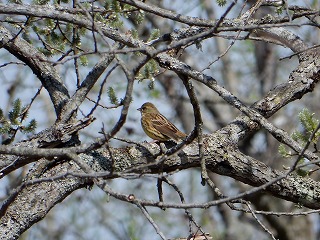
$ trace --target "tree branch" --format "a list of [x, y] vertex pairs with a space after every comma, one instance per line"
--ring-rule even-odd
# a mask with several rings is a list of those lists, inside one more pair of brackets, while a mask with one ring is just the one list
[[58, 73], [52, 65], [48, 63], [48, 59], [33, 46], [18, 36], [14, 37], [5, 27], [0, 26], [0, 45], [3, 47], [20, 60], [27, 64], [39, 79], [49, 94], [55, 110], [57, 116], [61, 115], [61, 110], [65, 103], [68, 101], [69, 97], [68, 91], [63, 84], [61, 79]]

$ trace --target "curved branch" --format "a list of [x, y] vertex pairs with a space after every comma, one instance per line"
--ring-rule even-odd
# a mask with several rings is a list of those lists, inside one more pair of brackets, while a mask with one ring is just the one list
[[[64, 113], [58, 121], [62, 123], [67, 121], [78, 108], [85, 99], [87, 95], [97, 81], [101, 75], [113, 60], [115, 56], [113, 55], [115, 54], [107, 54], [103, 56], [103, 57], [93, 68], [88, 74], [81, 84], [79, 88], [76, 92], [71, 98], [65, 105], [63, 109], [63, 113]], [[115, 44], [112, 49], [114, 50], [118, 48], [120, 44]]]
[[9, 30], [0, 25], [0, 45], [16, 57], [28, 65], [34, 73], [39, 79], [49, 94], [55, 110], [57, 116], [61, 115], [61, 110], [65, 103], [68, 101], [69, 97], [68, 91], [65, 86], [64, 86], [58, 73], [53, 66], [49, 63], [47, 58], [34, 47], [24, 40], [18, 36], [16, 37], [11, 34]]
[[[84, 186], [84, 181], [78, 178], [68, 179], [50, 182], [42, 182], [42, 183], [25, 187], [13, 193], [13, 197], [2, 203], [0, 213], [0, 235], [5, 237], [7, 239], [18, 239], [20, 235], [34, 224], [44, 218], [49, 211], [58, 203], [64, 200], [69, 195], [76, 190]], [[49, 177], [55, 175], [57, 171], [60, 172], [65, 172], [71, 169], [76, 172], [77, 168], [73, 165], [71, 167], [69, 163], [64, 163], [63, 165], [59, 165], [53, 168], [48, 172], [43, 175]], [[38, 167], [46, 164], [44, 159], [37, 163]]]
[[[110, 152], [102, 148], [87, 154], [82, 154], [78, 155], [81, 162], [85, 163], [95, 171], [107, 171], [115, 173], [108, 178], [115, 178], [117, 172], [141, 172], [143, 168], [145, 173], [159, 173], [160, 169], [166, 172], [173, 172], [184, 169], [200, 167], [201, 163], [198, 154], [199, 152], [197, 143], [192, 143], [186, 147], [179, 153], [168, 157], [166, 161], [161, 164], [161, 169], [155, 160], [157, 155], [159, 157], [160, 150], [157, 144], [146, 144], [135, 147], [135, 146], [123, 148], [109, 148]], [[70, 193], [84, 184], [81, 179], [68, 179], [62, 180], [56, 180], [53, 182], [41, 182], [36, 185], [27, 186], [15, 195], [9, 205], [2, 206], [1, 212], [3, 213], [0, 223], [0, 232], [2, 236], [17, 236], [33, 224], [43, 218], [48, 211], [57, 203], [64, 199]], [[221, 131], [209, 136], [204, 136], [203, 146], [204, 150], [203, 156], [205, 159], [207, 169], [221, 175], [229, 176], [252, 186], [260, 186], [284, 175], [281, 171], [275, 170], [266, 165], [262, 162], [242, 154], [230, 140], [227, 133]], [[265, 191], [279, 198], [294, 202], [313, 209], [320, 209], [320, 183], [315, 181], [310, 178], [303, 178], [294, 174], [290, 174], [289, 176], [274, 183], [265, 189]], [[221, 200], [206, 204], [161, 203], [154, 201], [143, 200], [142, 204], [156, 207], [161, 205], [167, 207], [179, 208], [208, 207], [224, 202], [222, 198]], [[51, 176], [55, 176], [57, 172], [62, 173], [70, 171], [81, 172], [76, 164], [65, 163], [57, 166], [41, 175], [49, 180]], [[40, 161], [37, 164], [43, 172], [42, 161]], [[40, 173], [36, 172], [30, 175], [37, 175]], [[37, 207], [30, 207], [31, 203]]]
[[[296, 70], [292, 72], [287, 82], [279, 86], [268, 94], [265, 98], [254, 105], [251, 109], [245, 106], [234, 96], [217, 84], [213, 78], [191, 68], [187, 65], [163, 53], [156, 55], [156, 60], [165, 68], [190, 77], [204, 84], [219, 94], [222, 98], [248, 115], [250, 118], [241, 116], [228, 126], [222, 130], [204, 138], [203, 144], [204, 149], [203, 156], [206, 160], [206, 168], [221, 175], [225, 175], [254, 186], [260, 186], [282, 175], [284, 173], [273, 169], [259, 161], [243, 154], [236, 147], [239, 140], [248, 132], [257, 130], [260, 126], [251, 120], [267, 125], [268, 123], [259, 120], [260, 116], [269, 117], [289, 102], [302, 97], [306, 93], [312, 91], [320, 77], [319, 68], [319, 53], [315, 52], [300, 55], [300, 64]], [[137, 147], [129, 147], [109, 150], [102, 149], [78, 156], [96, 171], [109, 170], [120, 171], [140, 171], [145, 169], [152, 173], [158, 173], [159, 169], [169, 172], [201, 166], [200, 165], [198, 144], [192, 143], [176, 155], [168, 157], [161, 168], [152, 163], [159, 154], [159, 149], [154, 145], [147, 144]], [[53, 205], [61, 201], [66, 196], [81, 186], [80, 180], [63, 180], [52, 183], [42, 183], [22, 189], [3, 210], [4, 215], [1, 219], [0, 228], [1, 235], [14, 238], [33, 224], [43, 218]], [[320, 209], [319, 183], [309, 178], [302, 178], [293, 174], [288, 177], [269, 186], [266, 191], [280, 198], [299, 203], [307, 207], [316, 209]], [[11, 4], [7, 5], [0, 4], [0, 12], [57, 19], [77, 24], [92, 30], [92, 22], [84, 17], [72, 15], [50, 6], [28, 6]], [[97, 23], [94, 30], [102, 33], [106, 36], [132, 47], [139, 47], [146, 55], [155, 56], [155, 50], [144, 43], [107, 26], [103, 26]], [[32, 172], [29, 176], [51, 177], [56, 173], [70, 170], [75, 171], [80, 170], [73, 164], [62, 164], [43, 172]], [[284, 44], [291, 44], [292, 51], [299, 51], [307, 48], [300, 38], [286, 38], [285, 34], [270, 29], [277, 38], [282, 38]], [[38, 147], [42, 145], [53, 147], [60, 143], [64, 148], [63, 141], [55, 142], [66, 136], [71, 137], [63, 132], [61, 136], [55, 136], [52, 146], [50, 138], [47, 142], [35, 141], [33, 146]], [[44, 77], [40, 74], [39, 63], [23, 58], [32, 66], [36, 65], [39, 69], [36, 69], [43, 80], [51, 81], [55, 84], [60, 79], [49, 75]], [[18, 38], [11, 42], [12, 37], [5, 36], [5, 31], [0, 29], [4, 39], [3, 43], [15, 50], [14, 41], [22, 41], [20, 48], [24, 42]], [[57, 99], [53, 96], [54, 104], [58, 104], [56, 109], [61, 110], [58, 103], [69, 98], [66, 91], [64, 95]], [[29, 211], [30, 205], [37, 204], [37, 212]], [[40, 164], [47, 165], [41, 161], [33, 168], [43, 170]], [[23, 52], [19, 56], [30, 56]], [[229, 21], [224, 21], [226, 28]], [[53, 194], [53, 199], [46, 197]], [[244, 27], [240, 21], [239, 28]], [[62, 155], [67, 155], [69, 149], [64, 149], [67, 153]], [[45, 70], [49, 65], [43, 65]], [[38, 189], [33, 195], [33, 189]], [[51, 148], [45, 150], [50, 153]], [[5, 235], [10, 231], [12, 235]], [[285, 136], [280, 132], [280, 137]], [[293, 45], [291, 41], [297, 41]], [[41, 55], [38, 59], [43, 59]]]
[[[148, 45], [125, 34], [122, 34], [117, 30], [104, 24], [97, 22], [96, 21], [94, 27], [91, 20], [85, 17], [71, 14], [64, 9], [58, 8], [51, 6], [9, 4], [0, 4], [0, 13], [7, 14], [13, 14], [37, 17], [41, 17], [55, 19], [75, 24], [97, 32], [101, 32], [106, 36], [114, 40], [122, 43], [128, 46], [139, 47], [144, 47], [147, 52], [148, 50]], [[280, 26], [277, 24], [288, 23], [290, 19], [282, 18], [270, 18], [268, 16], [262, 19], [250, 19], [249, 21], [245, 19], [226, 19], [221, 22], [215, 32], [226, 31], [235, 31], [239, 30], [244, 31], [251, 31], [255, 29], [260, 29], [262, 30], [268, 28], [273, 29]], [[192, 37], [198, 34], [203, 34], [207, 31], [208, 32], [207, 37], [212, 37], [212, 29], [219, 20], [204, 22], [205, 27], [201, 27], [183, 28], [171, 34], [166, 34], [165, 40], [176, 41], [183, 38]], [[304, 45], [302, 46], [296, 44], [287, 47], [299, 46], [299, 49], [291, 49], [295, 52], [308, 48]], [[194, 25], [201, 19], [197, 18], [192, 18], [186, 17], [189, 21], [193, 21]], [[316, 15], [319, 11], [314, 11], [308, 10], [306, 14]], [[297, 17], [305, 16], [303, 14], [299, 13]], [[169, 11], [172, 16], [176, 16], [177, 15]], [[298, 44], [304, 44], [300, 40]], [[160, 16], [161, 11], [156, 13]], [[152, 8], [155, 10], [158, 8]], [[298, 38], [294, 40], [299, 40]]]

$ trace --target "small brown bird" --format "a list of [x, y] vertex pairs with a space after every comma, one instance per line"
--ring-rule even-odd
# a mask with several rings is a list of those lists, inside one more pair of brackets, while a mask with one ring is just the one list
[[184, 139], [187, 135], [177, 129], [177, 127], [172, 124], [167, 118], [163, 116], [153, 104], [149, 102], [145, 102], [139, 109], [136, 109], [141, 112], [141, 124], [144, 131], [149, 137], [155, 140], [162, 141], [166, 141], [170, 139], [172, 139], [176, 141]]

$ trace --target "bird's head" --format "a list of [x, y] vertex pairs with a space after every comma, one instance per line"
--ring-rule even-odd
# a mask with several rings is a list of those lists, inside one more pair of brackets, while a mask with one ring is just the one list
[[151, 103], [149, 102], [144, 103], [140, 108], [136, 109], [142, 113], [140, 114], [151, 113], [159, 113], [159, 112], [155, 106]]

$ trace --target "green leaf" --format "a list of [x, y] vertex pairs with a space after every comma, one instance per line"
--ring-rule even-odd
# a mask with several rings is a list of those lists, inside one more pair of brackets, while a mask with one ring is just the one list
[[283, 157], [287, 157], [290, 156], [289, 152], [287, 151], [284, 144], [280, 144], [278, 148], [278, 150], [279, 154]]
[[285, 8], [284, 4], [283, 6], [277, 7], [275, 11], [277, 13], [275, 14], [281, 15], [285, 9]]
[[131, 32], [131, 36], [135, 39], [138, 39], [138, 31], [135, 29], [131, 29], [130, 32]]
[[27, 133], [34, 132], [37, 126], [37, 123], [35, 119], [32, 119], [29, 123], [28, 125], [23, 127], [23, 132]]
[[49, 2], [51, 1], [49, 0], [33, 0], [33, 3], [39, 5], [44, 5], [48, 3]]
[[110, 5], [110, 9], [114, 10], [116, 12], [120, 12], [121, 11], [121, 7], [120, 2], [119, 2], [115, 0], [113, 0]]
[[140, 9], [134, 20], [135, 22], [135, 24], [140, 25], [145, 18], [145, 12], [141, 10]]
[[145, 65], [140, 71], [137, 77], [137, 79], [141, 81], [145, 79], [153, 79], [155, 75], [159, 73], [159, 67], [157, 62], [153, 59], [152, 59], [145, 64]]
[[309, 171], [308, 171], [300, 168], [296, 170], [296, 172], [299, 176], [306, 177], [309, 175]]
[[86, 29], [82, 27], [78, 29], [78, 31], [79, 35], [84, 36], [86, 34], [87, 30], [88, 29]]
[[[297, 132], [299, 131], [296, 131], [294, 132], [293, 137], [294, 139], [303, 143], [303, 144], [307, 143], [311, 135], [317, 128], [319, 124], [319, 120], [315, 118], [315, 114], [310, 112], [309, 110], [305, 108], [305, 109], [302, 110], [298, 115], [301, 125], [302, 123], [303, 131]], [[318, 131], [317, 131], [314, 136], [312, 140], [311, 141], [316, 144], [320, 136], [320, 132]]]
[[159, 90], [155, 89], [154, 88], [151, 92], [150, 90], [150, 96], [153, 98], [160, 98], [161, 96], [161, 92]]
[[109, 22], [110, 26], [114, 28], [118, 28], [122, 27], [124, 23], [122, 23], [124, 22], [120, 20], [120, 15], [117, 13], [113, 13], [115, 14], [111, 14], [113, 15], [108, 18], [112, 21]]
[[52, 43], [56, 45], [62, 42], [61, 41], [61, 40], [59, 35], [54, 31], [52, 31], [50, 35]]
[[119, 104], [119, 101], [113, 88], [111, 87], [109, 87], [107, 91], [108, 96], [111, 103], [116, 105]]
[[220, 6], [224, 6], [225, 5], [227, 1], [225, 0], [216, 0], [218, 5]]
[[86, 66], [87, 66], [89, 61], [88, 60], [87, 56], [83, 55], [79, 57], [79, 58], [81, 65]]
[[307, 131], [308, 133], [312, 133], [315, 130], [319, 123], [319, 120], [314, 118], [314, 116], [315, 114], [310, 112], [309, 110], [305, 108], [300, 112], [298, 116], [300, 121], [303, 126]]
[[[319, 119], [315, 118], [315, 114], [310, 112], [309, 110], [305, 108], [298, 115], [299, 120], [303, 128], [299, 130], [295, 130], [291, 135], [292, 139], [296, 141], [302, 146], [306, 145], [308, 142], [311, 136], [317, 128], [319, 124]], [[319, 140], [320, 134], [319, 129], [313, 136], [312, 140], [311, 138], [311, 143], [316, 144]], [[280, 144], [279, 149], [279, 153], [284, 157], [288, 157], [287, 152], [284, 146]]]
[[0, 134], [8, 134], [9, 133], [11, 129], [11, 125], [7, 122], [5, 122], [0, 128]]
[[160, 34], [160, 30], [158, 29], [154, 29], [151, 31], [150, 38], [149, 36], [148, 42], [155, 39], [159, 38]]
[[9, 112], [9, 119], [13, 125], [20, 125], [20, 123], [18, 119], [20, 115], [21, 111], [21, 101], [20, 99], [16, 99], [13, 104], [13, 108], [12, 111]]

